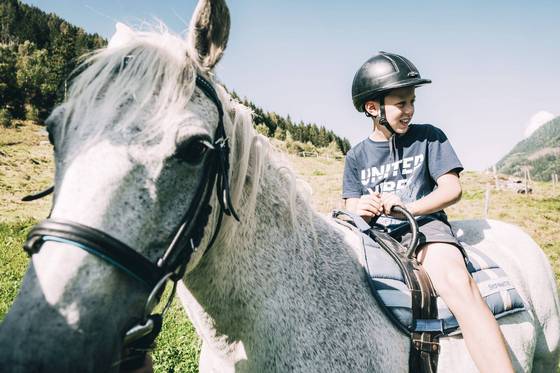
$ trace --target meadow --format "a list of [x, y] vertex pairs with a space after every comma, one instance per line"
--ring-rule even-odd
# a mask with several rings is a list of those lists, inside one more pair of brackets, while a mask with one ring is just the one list
[[[51, 202], [50, 197], [27, 203], [20, 201], [21, 196], [44, 189], [51, 185], [54, 169], [52, 158], [52, 150], [43, 127], [29, 122], [16, 122], [10, 127], [0, 127], [0, 321], [4, 317], [17, 293], [29, 260], [21, 248], [28, 229], [34, 224], [47, 216]], [[461, 177], [464, 193], [461, 201], [447, 210], [451, 220], [488, 218], [504, 221], [518, 225], [535, 239], [547, 255], [553, 267], [557, 282], [560, 286], [560, 187], [554, 188], [551, 183], [537, 182], [532, 184], [533, 193], [526, 195], [503, 189], [496, 189], [494, 175], [477, 172], [464, 172]], [[162, 333], [157, 341], [157, 348], [153, 354], [155, 372], [197, 372], [200, 341], [176, 300], [165, 319]], [[317, 158], [302, 158], [290, 155], [290, 160], [296, 173], [312, 187], [312, 204], [318, 212], [329, 213], [333, 208], [341, 208], [340, 192], [343, 166], [343, 161]], [[485, 199], [488, 192], [489, 198], [489, 207], [486, 215], [485, 208]], [[500, 182], [506, 181], [506, 176], [498, 176]]]

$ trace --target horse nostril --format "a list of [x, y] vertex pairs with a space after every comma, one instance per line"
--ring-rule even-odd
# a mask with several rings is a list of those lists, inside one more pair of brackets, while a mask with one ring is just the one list
[[196, 138], [192, 138], [185, 142], [177, 146], [174, 157], [181, 161], [184, 161], [192, 165], [196, 165], [200, 163], [208, 151], [214, 149], [213, 145], [208, 140], [206, 137], [198, 137]]

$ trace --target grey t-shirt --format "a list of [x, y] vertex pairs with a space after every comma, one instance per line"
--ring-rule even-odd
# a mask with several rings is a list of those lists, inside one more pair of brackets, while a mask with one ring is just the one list
[[381, 193], [396, 193], [405, 204], [418, 200], [433, 191], [437, 187], [436, 180], [441, 176], [452, 171], [460, 173], [463, 167], [445, 134], [438, 128], [428, 124], [412, 124], [404, 135], [395, 137], [395, 145], [393, 149], [390, 141], [377, 142], [367, 138], [355, 146], [347, 153], [343, 179], [343, 198], [358, 198], [362, 195], [369, 193], [368, 188]]

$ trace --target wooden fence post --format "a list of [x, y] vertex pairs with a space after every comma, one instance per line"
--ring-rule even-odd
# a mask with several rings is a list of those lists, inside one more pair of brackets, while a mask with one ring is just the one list
[[485, 193], [484, 210], [484, 218], [487, 219], [488, 219], [488, 215], [490, 200], [490, 187], [488, 186]]

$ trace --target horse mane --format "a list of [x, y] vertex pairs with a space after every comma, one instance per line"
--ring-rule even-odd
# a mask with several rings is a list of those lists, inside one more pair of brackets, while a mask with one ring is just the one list
[[[53, 111], [49, 120], [55, 120], [66, 132], [69, 125], [74, 124], [76, 131], [100, 134], [109, 128], [114, 131], [134, 131], [137, 124], [142, 123], [145, 127], [136, 129], [140, 140], [148, 140], [162, 132], [175, 127], [185, 117], [180, 115], [190, 100], [194, 90], [196, 68], [190, 58], [186, 58], [187, 43], [161, 26], [159, 31], [136, 32], [126, 43], [101, 49], [84, 56], [81, 63], [73, 73], [75, 77], [71, 83], [66, 102]], [[130, 105], [131, 101], [136, 101], [136, 105]]]
[[[215, 87], [226, 113], [224, 120], [226, 131], [230, 141], [231, 152], [230, 159], [234, 160], [234, 169], [231, 173], [230, 183], [232, 202], [235, 207], [248, 211], [255, 211], [259, 186], [265, 172], [269, 171], [276, 172], [278, 176], [275, 187], [280, 188], [288, 188], [288, 199], [289, 222], [295, 228], [297, 227], [296, 200], [298, 196], [309, 208], [310, 204], [310, 186], [304, 181], [298, 178], [292, 168], [286, 156], [275, 148], [265, 136], [257, 133], [254, 126], [252, 110], [233, 98], [221, 84], [216, 84]], [[234, 219], [226, 219], [223, 224], [221, 232], [216, 242], [230, 242], [239, 226]], [[307, 224], [308, 229], [312, 229], [312, 225]], [[274, 189], [268, 192], [277, 192]]]
[[[62, 140], [66, 137], [64, 133], [71, 129], [77, 137], [82, 131], [90, 140], [97, 137], [107, 130], [116, 131], [134, 137], [135, 141], [151, 141], [186, 120], [186, 108], [194, 92], [196, 74], [203, 71], [192, 58], [187, 58], [189, 49], [186, 39], [170, 32], [162, 22], [147, 31], [133, 31], [127, 28], [124, 42], [120, 37], [116, 46], [109, 46], [86, 55], [74, 73], [67, 100], [53, 111], [47, 122], [53, 122], [60, 127]], [[296, 227], [296, 199], [297, 195], [309, 205], [309, 186], [297, 179], [285, 156], [275, 149], [267, 138], [257, 133], [253, 124], [253, 114], [251, 110], [232, 98], [225, 88], [217, 82], [215, 77], [206, 73], [205, 77], [212, 81], [224, 108], [224, 124], [230, 142], [232, 162], [230, 184], [233, 205], [247, 211], [254, 211], [260, 182], [264, 172], [271, 167], [279, 172], [278, 187], [289, 187], [288, 201], [291, 223]], [[233, 224], [233, 219], [225, 219], [218, 240], [228, 242], [235, 233], [237, 224]], [[65, 143], [56, 145], [63, 148]], [[132, 99], [136, 105], [130, 105]]]

